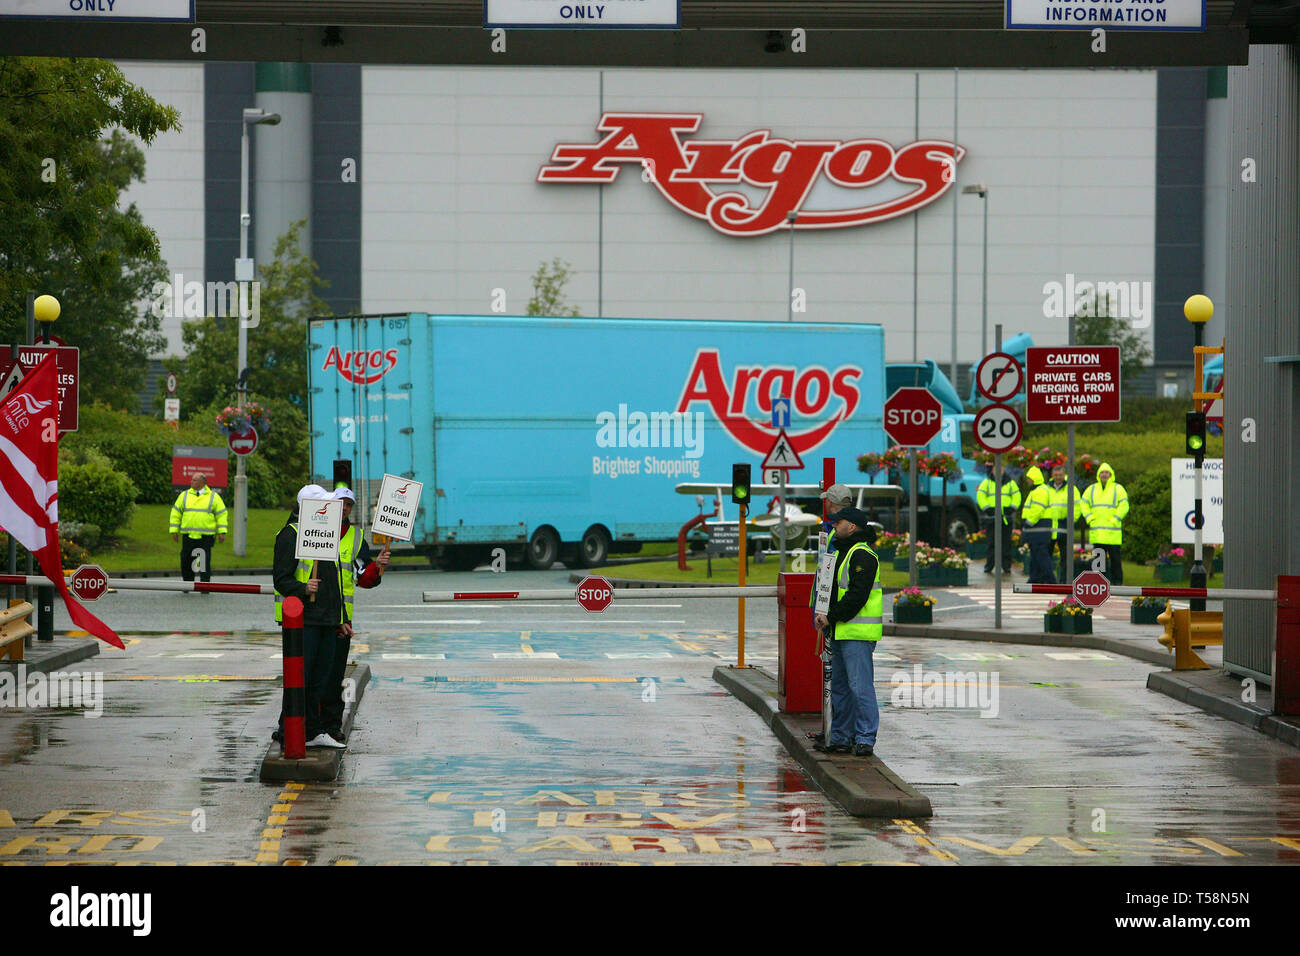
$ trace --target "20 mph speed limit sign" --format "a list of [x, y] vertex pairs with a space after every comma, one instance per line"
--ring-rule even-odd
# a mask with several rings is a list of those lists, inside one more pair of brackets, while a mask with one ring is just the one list
[[985, 450], [994, 454], [1000, 454], [1009, 450], [1019, 443], [1022, 433], [1022, 421], [1016, 410], [1006, 405], [994, 404], [985, 407], [978, 412], [974, 420], [974, 430], [976, 439]]

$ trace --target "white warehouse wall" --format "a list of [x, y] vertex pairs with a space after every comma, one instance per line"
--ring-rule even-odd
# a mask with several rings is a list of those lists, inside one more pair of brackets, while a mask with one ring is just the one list
[[[610, 186], [535, 183], [556, 142], [595, 143], [602, 96], [605, 111], [703, 112], [697, 139], [733, 139], [757, 128], [796, 140], [883, 138], [898, 148], [914, 140], [916, 75], [910, 71], [692, 71], [374, 67], [363, 69], [363, 151], [362, 294], [364, 311], [491, 311], [493, 289], [506, 290], [508, 312], [523, 312], [538, 263], [559, 255], [576, 268], [567, 295], [587, 315], [784, 320], [787, 313], [788, 231], [755, 238], [731, 238], [676, 209], [629, 165]], [[1043, 285], [1072, 273], [1080, 280], [1153, 281], [1154, 275], [1156, 76], [1155, 71], [1001, 71], [961, 72], [957, 142], [968, 150], [955, 187], [977, 182], [989, 185], [989, 332], [1000, 321], [1007, 336], [1027, 330], [1040, 345], [1065, 342], [1065, 320], [1044, 317]], [[793, 284], [807, 293], [807, 312], [796, 319], [877, 322], [884, 326], [889, 360], [909, 360], [913, 350], [913, 217], [844, 229], [796, 231]], [[979, 355], [982, 251], [982, 200], [952, 192], [919, 212], [919, 354], [946, 362], [951, 353], [953, 201], [958, 201], [959, 357], [964, 363]], [[920, 73], [920, 138], [952, 139], [954, 72]]]

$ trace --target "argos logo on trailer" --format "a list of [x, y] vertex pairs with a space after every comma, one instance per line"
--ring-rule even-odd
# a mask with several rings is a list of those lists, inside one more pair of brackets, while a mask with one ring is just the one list
[[[607, 134], [596, 144], [560, 143], [554, 149], [549, 163], [538, 170], [537, 183], [613, 183], [624, 163], [641, 167], [643, 178], [681, 211], [709, 223], [716, 230], [732, 236], [761, 236], [787, 227], [787, 213], [797, 212], [796, 229], [842, 228], [878, 222], [909, 214], [937, 200], [954, 184], [956, 164], [964, 158], [965, 148], [940, 140], [920, 140], [897, 148], [882, 139], [796, 141], [772, 136], [769, 129], [754, 130], [734, 140], [682, 140], [682, 135], [699, 130], [704, 114], [610, 113], [603, 114], [597, 129]], [[873, 188], [858, 204], [837, 208], [809, 208], [810, 193], [821, 183], [854, 202], [853, 190]], [[745, 188], [725, 190], [729, 184]], [[750, 202], [755, 190], [761, 198]]]
[[336, 347], [331, 347], [322, 367], [323, 372], [335, 367], [340, 376], [349, 382], [358, 385], [368, 385], [376, 383], [395, 367], [398, 359], [398, 350], [394, 348], [386, 351], [378, 349], [369, 351], [363, 350], [342, 352]]
[[[709, 407], [721, 425], [739, 444], [758, 455], [765, 455], [770, 449], [777, 432], [770, 425], [773, 397], [789, 396], [793, 399], [794, 409], [801, 417], [823, 420], [801, 431], [787, 428], [787, 434], [796, 451], [801, 455], [814, 449], [829, 437], [840, 423], [851, 417], [859, 405], [861, 393], [857, 382], [865, 372], [860, 366], [843, 364], [833, 371], [818, 365], [801, 369], [791, 366], [734, 366], [729, 384], [724, 376], [718, 349], [702, 349], [697, 352], [675, 410], [686, 413], [694, 403], [703, 402]], [[751, 389], [756, 409], [747, 415]]]

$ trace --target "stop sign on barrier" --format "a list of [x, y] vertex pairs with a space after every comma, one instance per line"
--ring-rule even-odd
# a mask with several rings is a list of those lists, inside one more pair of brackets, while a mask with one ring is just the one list
[[1089, 570], [1078, 574], [1073, 583], [1073, 597], [1082, 605], [1089, 608], [1096, 608], [1103, 604], [1110, 595], [1110, 582], [1105, 576], [1098, 572]]
[[91, 601], [96, 600], [108, 591], [108, 576], [99, 565], [82, 565], [74, 572], [69, 581], [70, 590], [80, 599], [84, 601]]
[[587, 576], [578, 584], [575, 594], [578, 604], [589, 612], [602, 612], [612, 604], [614, 595], [612, 586], [608, 580], [599, 576]]

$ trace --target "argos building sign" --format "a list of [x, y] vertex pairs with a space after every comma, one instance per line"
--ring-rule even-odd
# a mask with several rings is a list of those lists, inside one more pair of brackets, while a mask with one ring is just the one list
[[[683, 135], [697, 132], [703, 119], [702, 113], [610, 113], [603, 114], [597, 129], [606, 134], [597, 144], [559, 143], [536, 177], [539, 183], [602, 184], [614, 182], [623, 163], [640, 167], [643, 177], [674, 206], [729, 236], [761, 236], [787, 227], [787, 214], [796, 212], [795, 229], [842, 228], [880, 222], [911, 213], [935, 201], [953, 185], [956, 165], [965, 157], [965, 148], [940, 140], [921, 140], [896, 148], [885, 140], [866, 138], [850, 140], [791, 140], [772, 136], [770, 129], [755, 130], [735, 140], [683, 140]], [[823, 182], [841, 191], [871, 189], [871, 195], [839, 208], [809, 208], [807, 204], [814, 187]], [[746, 192], [724, 189], [728, 185], [748, 187]]]

